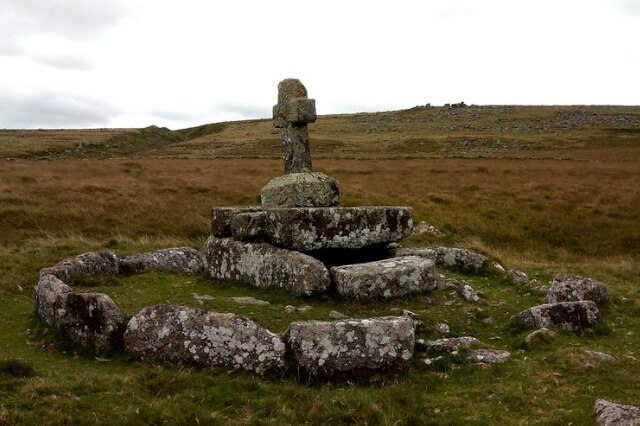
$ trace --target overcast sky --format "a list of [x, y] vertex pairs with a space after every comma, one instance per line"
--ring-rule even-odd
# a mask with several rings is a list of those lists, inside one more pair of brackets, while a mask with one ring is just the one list
[[0, 128], [144, 127], [153, 124], [174, 129], [227, 120], [270, 117], [277, 95], [277, 83], [288, 76], [302, 79], [320, 114], [386, 110], [464, 101], [468, 104], [640, 104], [640, 0], [361, 0], [285, 1], [131, 0], [0, 0]]

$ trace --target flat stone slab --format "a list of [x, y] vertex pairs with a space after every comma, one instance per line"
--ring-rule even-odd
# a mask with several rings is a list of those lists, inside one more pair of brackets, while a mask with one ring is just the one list
[[339, 185], [337, 180], [323, 173], [317, 172], [309, 173], [292, 173], [277, 177], [273, 179], [264, 186], [261, 191], [261, 203], [263, 207], [268, 208], [283, 207], [287, 208], [292, 207], [327, 207], [338, 206], [340, 203], [340, 194]]
[[162, 271], [173, 272], [196, 273], [202, 272], [203, 268], [202, 254], [197, 250], [190, 247], [180, 247], [176, 248], [170, 248], [144, 253], [139, 253], [119, 258], [119, 272], [125, 274], [131, 274], [140, 273], [148, 271]]
[[447, 247], [423, 247], [421, 248], [401, 248], [396, 250], [396, 256], [418, 256], [433, 260], [439, 266], [459, 268], [468, 271], [476, 271], [484, 267], [486, 260], [485, 256], [467, 249]]
[[457, 353], [462, 348], [468, 348], [475, 344], [479, 344], [480, 342], [477, 338], [470, 336], [464, 336], [460, 337], [445, 338], [434, 340], [424, 340], [420, 339], [416, 344], [423, 349], [429, 351], [453, 354]]
[[205, 262], [205, 273], [214, 279], [221, 279], [241, 281], [246, 282], [258, 287], [280, 287], [296, 295], [309, 295], [326, 291], [331, 283], [328, 269], [319, 260], [299, 252], [278, 248], [266, 243], [255, 243], [245, 242], [232, 238], [219, 238], [211, 236], [205, 243], [203, 250]]
[[435, 265], [433, 261], [419, 257], [411, 256], [400, 258], [394, 258], [371, 262], [333, 267], [330, 271], [332, 279], [336, 286], [337, 292], [341, 297], [354, 300], [370, 298], [388, 298], [401, 296], [433, 290], [437, 286]]
[[497, 364], [506, 362], [511, 355], [508, 351], [491, 349], [475, 349], [470, 351], [468, 357], [471, 362], [485, 364]]
[[596, 304], [592, 301], [578, 301], [576, 302], [562, 302], [535, 306], [512, 316], [509, 321], [514, 325], [530, 328], [538, 328], [556, 326], [566, 330], [574, 331], [586, 328], [591, 328], [601, 321], [601, 316]]
[[413, 223], [412, 219], [413, 209], [409, 207], [368, 206], [366, 207], [324, 207], [266, 209], [260, 212], [236, 214], [231, 221], [232, 235], [238, 239], [261, 238], [277, 246], [300, 251], [310, 251], [329, 248], [333, 249], [340, 248], [354, 249], [373, 245], [399, 241], [411, 235]]
[[205, 366], [223, 365], [257, 372], [261, 374], [268, 371], [281, 369], [284, 365], [286, 346], [280, 337], [247, 318], [230, 313], [215, 313], [195, 308], [171, 305], [155, 305], [143, 309], [131, 318], [125, 331], [123, 340], [125, 350], [144, 359], [156, 359], [174, 362], [191, 362]]
[[365, 370], [374, 370], [393, 366], [399, 363], [408, 361], [413, 355], [415, 336], [415, 323], [409, 316], [400, 317], [383, 317], [367, 319], [349, 319], [330, 322], [316, 321], [303, 321], [290, 324], [285, 334], [285, 340], [298, 364], [306, 370], [310, 376], [328, 376], [361, 372]]
[[640, 407], [618, 403], [602, 399], [597, 399], [593, 408], [599, 425], [604, 426], [627, 426], [640, 424]]
[[547, 294], [547, 299], [549, 303], [569, 301], [591, 300], [597, 303], [603, 303], [609, 301], [609, 294], [606, 286], [602, 282], [589, 278], [561, 273], [556, 275], [550, 288]]

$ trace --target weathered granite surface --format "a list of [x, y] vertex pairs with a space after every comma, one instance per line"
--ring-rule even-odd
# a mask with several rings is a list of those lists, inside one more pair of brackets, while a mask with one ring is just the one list
[[283, 207], [327, 207], [338, 206], [340, 203], [340, 194], [339, 185], [337, 180], [323, 173], [317, 172], [311, 173], [292, 173], [276, 177], [264, 186], [261, 191], [261, 200], [262, 206], [266, 208]]
[[347, 299], [384, 298], [396, 297], [405, 295], [433, 290], [437, 286], [435, 265], [433, 261], [414, 256], [399, 258], [394, 258], [365, 263], [333, 267], [330, 271], [332, 279], [336, 286], [337, 294]]
[[508, 351], [492, 349], [474, 349], [470, 351], [468, 356], [469, 360], [475, 363], [490, 364], [497, 364], [506, 362], [510, 356], [510, 354]]
[[428, 351], [449, 353], [450, 354], [457, 353], [462, 348], [467, 348], [475, 344], [481, 343], [480, 341], [474, 337], [470, 336], [464, 336], [460, 337], [445, 338], [434, 340], [423, 340], [421, 339], [416, 342], [416, 346], [420, 348]]
[[231, 223], [232, 219], [238, 214], [247, 213], [259, 212], [263, 209], [259, 206], [250, 206], [246, 207], [213, 207], [211, 210], [211, 235], [218, 237], [232, 237]]
[[203, 268], [202, 254], [197, 250], [190, 247], [180, 247], [176, 248], [170, 248], [144, 253], [139, 253], [119, 258], [119, 273], [132, 274], [155, 270], [162, 271], [192, 273], [198, 273], [202, 272]]
[[126, 321], [124, 316], [109, 296], [99, 293], [82, 293], [72, 291], [69, 286], [53, 275], [49, 274], [42, 274], [34, 291], [34, 305], [37, 315], [50, 326], [59, 330], [62, 334], [83, 345], [89, 347], [99, 353], [119, 341]]
[[562, 302], [535, 306], [512, 316], [510, 320], [512, 324], [519, 326], [530, 328], [536, 328], [556, 326], [566, 330], [570, 330], [574, 331], [585, 328], [589, 328], [594, 326], [601, 321], [601, 316], [596, 304], [592, 301], [579, 301], [575, 302]]
[[337, 374], [347, 374], [389, 367], [410, 360], [413, 354], [415, 335], [415, 323], [408, 315], [401, 317], [385, 317], [366, 319], [349, 319], [330, 322], [316, 321], [303, 321], [290, 324], [285, 334], [285, 340], [298, 364], [306, 370], [310, 376], [329, 376]]
[[143, 309], [131, 318], [124, 334], [124, 349], [144, 359], [157, 359], [175, 362], [191, 362], [203, 365], [223, 365], [257, 372], [261, 374], [271, 370], [278, 370], [283, 367], [286, 350], [285, 344], [279, 336], [260, 326], [250, 319], [230, 313], [215, 313], [195, 308], [171, 305], [155, 305]]
[[326, 291], [330, 285], [330, 279], [329, 272], [321, 262], [308, 255], [299, 252], [278, 248], [266, 243], [255, 243], [245, 242], [232, 238], [219, 238], [211, 236], [205, 243], [203, 250], [205, 262], [205, 273], [214, 279], [223, 279], [243, 281], [259, 287], [281, 287], [297, 295], [308, 295]]
[[593, 408], [599, 425], [604, 426], [623, 426], [640, 425], [640, 407], [618, 403], [602, 399], [597, 399]]
[[599, 304], [609, 301], [609, 294], [607, 288], [602, 282], [589, 278], [561, 273], [556, 275], [550, 288], [547, 294], [547, 299], [549, 303], [568, 301], [591, 300]]
[[421, 248], [401, 248], [396, 250], [396, 256], [420, 256], [435, 261], [438, 266], [455, 267], [469, 271], [476, 271], [484, 267], [486, 260], [485, 256], [467, 249], [444, 247], [425, 247]]
[[126, 318], [110, 297], [105, 294], [90, 292], [86, 293], [70, 292], [61, 298], [61, 305], [56, 320], [56, 326], [60, 332], [80, 344], [91, 348], [96, 352], [101, 352], [119, 342], [126, 324]]
[[399, 241], [411, 234], [413, 209], [409, 207], [378, 207], [368, 206], [361, 207], [295, 208], [267, 209], [261, 212], [239, 214], [233, 217], [231, 223], [232, 235], [238, 238], [263, 238], [272, 244], [294, 250], [307, 251], [329, 248], [360, 248], [376, 244]]
[[87, 252], [74, 258], [62, 260], [57, 264], [51, 267], [40, 270], [40, 276], [48, 274], [55, 276], [64, 282], [69, 283], [72, 278], [80, 276], [107, 276], [119, 274], [118, 258], [113, 252]]

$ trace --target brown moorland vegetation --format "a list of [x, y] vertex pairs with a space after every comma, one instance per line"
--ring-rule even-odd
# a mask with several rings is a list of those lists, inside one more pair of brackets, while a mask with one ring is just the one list
[[[39, 269], [88, 250], [110, 250], [123, 254], [180, 245], [202, 246], [208, 232], [211, 205], [256, 205], [260, 187], [281, 172], [278, 137], [268, 120], [222, 123], [175, 131], [169, 129], [0, 131], [0, 415], [0, 424], [69, 423], [128, 424], [184, 423], [233, 424], [365, 423], [372, 424], [462, 424], [591, 423], [593, 402], [599, 397], [639, 405], [640, 318], [640, 107], [493, 107], [443, 108], [421, 107], [403, 111], [321, 117], [310, 129], [314, 168], [339, 179], [345, 205], [413, 205], [416, 221], [425, 220], [444, 232], [445, 236], [410, 236], [405, 245], [447, 245], [473, 248], [511, 268], [523, 269], [544, 285], [558, 272], [578, 273], [606, 282], [613, 299], [603, 308], [604, 326], [581, 334], [562, 333], [556, 341], [534, 351], [523, 348], [525, 332], [509, 328], [511, 314], [545, 300], [530, 284], [512, 285], [491, 271], [472, 276], [442, 270], [448, 276], [465, 280], [484, 294], [480, 305], [466, 303], [444, 291], [387, 302], [350, 303], [324, 298], [296, 298], [282, 292], [171, 274], [147, 274], [115, 280], [89, 280], [77, 283], [80, 288], [108, 293], [128, 316], [145, 306], [163, 302], [198, 306], [191, 293], [213, 295], [203, 308], [241, 313], [280, 334], [293, 320], [328, 319], [330, 309], [355, 317], [393, 315], [392, 308], [411, 309], [425, 324], [416, 331], [419, 338], [437, 338], [432, 325], [447, 321], [454, 335], [475, 335], [488, 347], [512, 351], [509, 363], [484, 369], [465, 362], [463, 354], [448, 359], [436, 370], [426, 368], [419, 359], [432, 355], [418, 352], [410, 364], [401, 370], [330, 383], [310, 383], [296, 372], [264, 377], [222, 369], [135, 362], [119, 349], [107, 354], [90, 354], [44, 327], [33, 314], [31, 292]], [[228, 297], [252, 295], [272, 302], [266, 307], [238, 306]], [[584, 349], [613, 353], [618, 360], [593, 366]], [[314, 306], [308, 313], [283, 314], [286, 304]]]

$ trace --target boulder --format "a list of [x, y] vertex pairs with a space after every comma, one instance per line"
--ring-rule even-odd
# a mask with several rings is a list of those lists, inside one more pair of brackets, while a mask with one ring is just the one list
[[604, 426], [614, 426], [633, 425], [640, 424], [640, 407], [622, 404], [602, 399], [597, 399], [593, 407], [599, 425]]
[[327, 207], [338, 206], [340, 203], [340, 193], [338, 181], [331, 177], [319, 172], [314, 172], [310, 173], [294, 173], [288, 174], [274, 178], [261, 189], [261, 200], [262, 206], [266, 208], [279, 207]]
[[511, 280], [516, 283], [526, 282], [530, 282], [530, 277], [525, 272], [517, 270], [513, 269], [509, 270], [508, 274]]
[[299, 365], [307, 371], [311, 377], [354, 373], [394, 366], [399, 363], [408, 361], [413, 355], [415, 328], [414, 322], [409, 316], [400, 317], [383, 317], [367, 319], [347, 319], [330, 322], [316, 321], [303, 321], [290, 324], [285, 334], [285, 339]]
[[260, 326], [250, 319], [230, 313], [215, 313], [195, 308], [171, 305], [155, 305], [143, 309], [131, 318], [124, 334], [124, 346], [127, 351], [143, 359], [154, 359], [175, 362], [185, 362], [208, 366], [221, 365], [253, 371], [262, 374], [268, 371], [281, 369], [284, 365], [284, 360], [286, 349], [285, 344], [279, 336]]
[[231, 222], [234, 217], [239, 214], [247, 213], [260, 212], [262, 209], [258, 206], [250, 206], [248, 207], [213, 207], [211, 210], [211, 235], [218, 237], [232, 237]]
[[601, 316], [596, 304], [592, 301], [579, 301], [577, 302], [562, 302], [535, 306], [512, 316], [510, 320], [513, 325], [529, 328], [536, 328], [556, 326], [566, 330], [574, 331], [595, 326], [597, 323], [601, 322]]
[[62, 298], [56, 321], [56, 326], [62, 334], [67, 336], [76, 342], [91, 349], [96, 352], [101, 352], [119, 343], [126, 324], [126, 318], [110, 297], [101, 293], [90, 293], [71, 292], [66, 294]]
[[557, 333], [545, 327], [543, 327], [528, 334], [525, 338], [525, 343], [528, 348], [532, 349], [550, 341], [554, 339], [557, 335]]
[[445, 338], [434, 340], [420, 340], [416, 343], [420, 348], [428, 351], [449, 353], [450, 354], [455, 354], [462, 348], [467, 348], [475, 344], [480, 343], [479, 340], [471, 336], [464, 336], [460, 337]]
[[73, 290], [58, 278], [54, 275], [41, 273], [38, 283], [35, 287], [33, 295], [34, 299], [34, 305], [36, 314], [48, 325], [55, 328], [57, 327], [57, 315], [63, 304], [64, 297]]
[[476, 271], [484, 267], [486, 260], [485, 256], [467, 249], [444, 247], [426, 247], [424, 248], [401, 248], [396, 251], [396, 256], [420, 256], [434, 261], [438, 266], [453, 267], [468, 271]]
[[413, 209], [409, 207], [385, 207], [368, 206], [364, 207], [329, 207], [283, 208], [266, 209], [261, 212], [238, 214], [232, 218], [231, 227], [233, 236], [240, 239], [253, 238], [261, 238], [277, 246], [300, 251], [309, 251], [323, 249], [352, 249], [399, 241], [410, 235], [413, 224], [412, 219]]
[[507, 361], [511, 354], [508, 351], [491, 349], [475, 349], [470, 351], [468, 357], [471, 362], [485, 364], [492, 364], [503, 363]]
[[46, 275], [52, 275], [68, 284], [72, 278], [80, 276], [109, 276], [119, 274], [118, 258], [113, 252], [88, 252], [73, 258], [64, 260], [52, 267], [42, 269], [39, 276]]
[[211, 236], [206, 242], [203, 249], [205, 264], [205, 273], [214, 279], [222, 279], [243, 281], [259, 287], [281, 287], [297, 295], [308, 295], [326, 291], [330, 285], [329, 271], [320, 261], [302, 253], [279, 248], [265, 243], [254, 243], [244, 242], [231, 238], [219, 238]]
[[569, 301], [591, 300], [599, 304], [609, 301], [609, 294], [607, 288], [602, 282], [589, 278], [561, 273], [555, 276], [552, 285], [547, 294], [547, 299], [549, 303]]
[[457, 291], [460, 297], [469, 302], [477, 303], [480, 302], [480, 298], [471, 286], [467, 284], [463, 286], [459, 287]]
[[394, 258], [365, 263], [333, 267], [330, 271], [332, 279], [336, 286], [337, 293], [342, 297], [355, 300], [370, 298], [388, 298], [429, 291], [437, 286], [434, 261], [414, 256], [412, 257]]
[[202, 254], [197, 250], [189, 247], [181, 247], [177, 248], [170, 248], [149, 252], [130, 255], [119, 258], [119, 273], [132, 274], [155, 270], [162, 271], [192, 273], [198, 273], [202, 272], [203, 268]]

